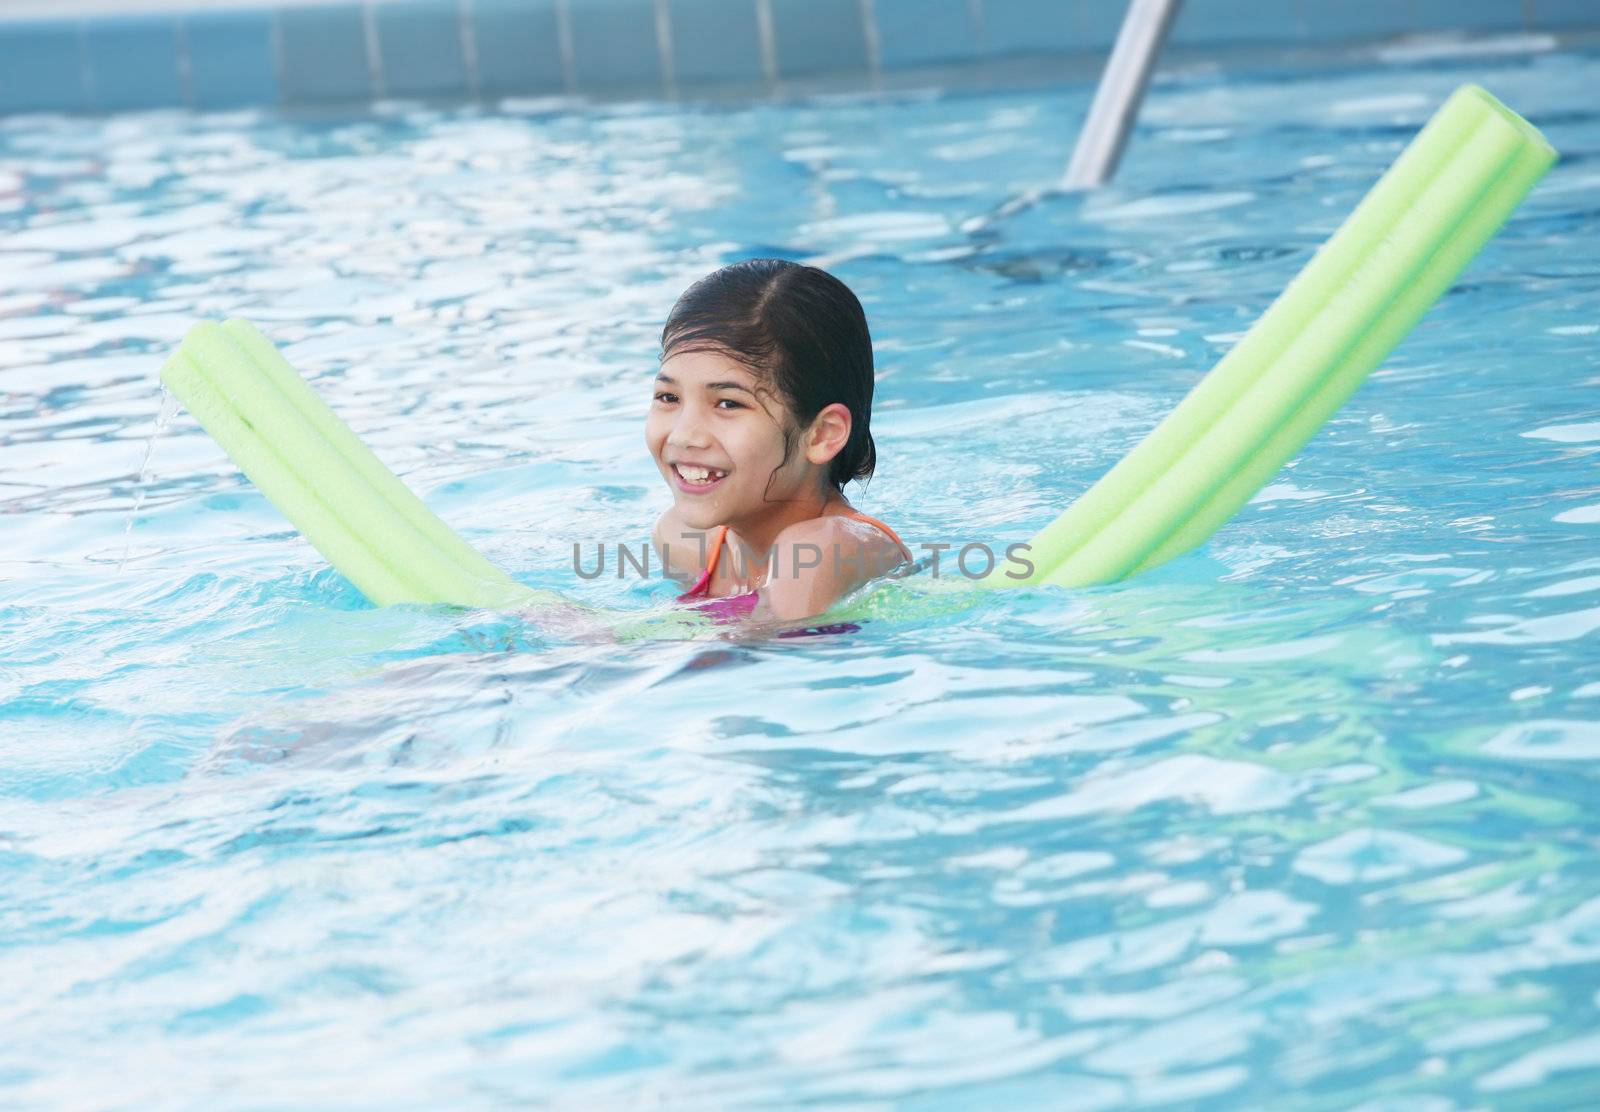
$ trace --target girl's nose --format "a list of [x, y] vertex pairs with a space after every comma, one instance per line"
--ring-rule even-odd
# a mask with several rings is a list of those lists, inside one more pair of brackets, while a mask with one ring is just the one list
[[710, 436], [696, 407], [684, 406], [681, 410], [668, 435], [667, 442], [670, 447], [685, 449], [702, 449], [710, 446]]

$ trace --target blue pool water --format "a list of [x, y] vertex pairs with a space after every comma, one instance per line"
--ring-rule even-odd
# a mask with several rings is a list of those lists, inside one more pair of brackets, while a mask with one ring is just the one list
[[[984, 217], [1060, 170], [1085, 87], [835, 97], [781, 105], [444, 108], [393, 105], [349, 118], [173, 114], [0, 120], [0, 1071], [5, 1107], [680, 1107], [1574, 1109], [1600, 1097], [1600, 204], [1600, 59], [1528, 42], [1368, 55], [1323, 71], [1194, 69], [1159, 83], [1116, 188]], [[641, 542], [666, 498], [641, 441], [659, 322], [684, 284], [724, 261], [769, 252], [826, 261], [863, 296], [879, 346], [879, 476], [855, 500], [918, 544], [1022, 541], [1141, 437], [1262, 310], [1452, 87], [1476, 79], [1542, 125], [1566, 158], [1439, 307], [1307, 451], [1202, 552], [1116, 588], [1003, 592], [960, 614], [882, 619], [828, 639], [590, 644], [515, 617], [365, 607], [182, 414], [158, 438], [157, 364], [195, 317], [254, 318], [410, 485], [519, 578], [594, 602], [644, 609], [672, 593], [662, 582], [577, 579], [572, 546]]]

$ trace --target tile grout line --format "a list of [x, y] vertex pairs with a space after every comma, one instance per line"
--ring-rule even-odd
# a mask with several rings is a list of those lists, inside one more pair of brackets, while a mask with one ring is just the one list
[[197, 106], [193, 85], [192, 64], [186, 17], [184, 13], [180, 13], [175, 17], [173, 30], [177, 55], [177, 67], [184, 104], [192, 109]]
[[763, 72], [770, 90], [775, 90], [780, 80], [777, 57], [775, 26], [770, 5], [772, 0], [755, 0], [759, 47]]
[[859, 0], [859, 9], [863, 36], [867, 54], [868, 76], [875, 86], [881, 80], [881, 43], [876, 18], [874, 0]]
[[481, 99], [481, 80], [479, 74], [479, 61], [477, 49], [474, 0], [456, 0], [457, 30], [465, 72], [468, 94], [474, 99]]
[[677, 88], [675, 68], [674, 45], [670, 19], [669, 0], [654, 0], [654, 11], [657, 46], [663, 86], [668, 97], [675, 100], [677, 94]]
[[577, 93], [576, 64], [570, 8], [570, 0], [556, 0], [555, 9], [557, 28], [557, 38], [565, 90], [569, 95]]
[[284, 35], [282, 24], [282, 9], [272, 8], [269, 26], [269, 46], [272, 57], [278, 104], [288, 104], [287, 68], [285, 58]]
[[384, 99], [386, 92], [386, 84], [383, 71], [381, 48], [377, 25], [376, 0], [364, 0], [362, 7], [362, 18], [365, 52], [369, 72], [368, 95], [375, 100]]

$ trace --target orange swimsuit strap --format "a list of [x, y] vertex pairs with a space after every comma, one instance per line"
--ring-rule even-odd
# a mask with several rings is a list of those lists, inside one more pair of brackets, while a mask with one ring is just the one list
[[702, 574], [708, 585], [715, 571], [729, 526], [723, 525], [719, 527], [710, 549], [710, 553], [704, 570]]
[[875, 526], [889, 536], [900, 548], [908, 561], [913, 558], [908, 547], [904, 543], [896, 532], [881, 520], [852, 509], [847, 512], [848, 516]]

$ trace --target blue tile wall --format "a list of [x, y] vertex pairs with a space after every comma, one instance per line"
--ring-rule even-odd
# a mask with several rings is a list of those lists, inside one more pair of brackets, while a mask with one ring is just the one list
[[1302, 12], [1306, 33], [1311, 41], [1323, 42], [1360, 38], [1388, 37], [1412, 31], [1412, 5], [1394, 0], [1341, 0], [1335, 3], [1313, 0], [1303, 5]]
[[1059, 0], [984, 0], [983, 11], [985, 42], [990, 53], [997, 55], [1106, 50], [1114, 40], [1122, 10], [1096, 12], [1093, 17], [1083, 3], [1066, 3]]
[[470, 13], [475, 50], [478, 91], [486, 95], [559, 93], [566, 88], [554, 0], [470, 0]]
[[1593, 0], [1531, 0], [1532, 6], [1530, 25], [1537, 28], [1547, 29], [1600, 28], [1600, 4]]
[[1523, 0], [1414, 0], [1414, 28], [1423, 31], [1470, 28], [1479, 31], [1513, 31], [1525, 28], [1525, 13]]
[[[1127, 0], [1081, 0], [1076, 6], [1079, 12], [1079, 31], [1087, 48], [1096, 51], [1109, 51], [1115, 41], [1127, 8]], [[1269, 0], [1269, 2], [1295, 3], [1295, 0]]]
[[[1170, 34], [1174, 43], [1261, 42], [1288, 42], [1300, 39], [1303, 35], [1300, 13], [1301, 4], [1288, 0], [1185, 0]], [[1346, 0], [1312, 0], [1312, 6], [1341, 7]], [[1393, 0], [1389, 0], [1392, 6], [1405, 6]]]
[[91, 106], [100, 109], [115, 110], [183, 105], [186, 99], [179, 61], [179, 32], [177, 16], [152, 14], [148, 15], [100, 17], [84, 21], [84, 44]]
[[[117, 0], [103, 0], [106, 10], [70, 19], [0, 16], [0, 112], [110, 110], [191, 103], [201, 108], [368, 99], [377, 93], [401, 96], [547, 94], [569, 90], [659, 92], [669, 78], [685, 87], [720, 83], [761, 84], [765, 79], [756, 0], [341, 0], [317, 6], [264, 0], [255, 9], [220, 8], [133, 15], [117, 13]], [[1083, 52], [1102, 55], [1113, 42], [1127, 0], [765, 0], [772, 17], [777, 76], [786, 79], [941, 64], [1008, 55]], [[1174, 31], [1175, 42], [1196, 45], [1234, 41], [1341, 42], [1444, 30], [1485, 31], [1600, 29], [1600, 0], [1187, 0]], [[658, 2], [667, 13], [671, 69], [664, 73], [656, 21]], [[559, 13], [565, 9], [572, 51], [564, 58]], [[368, 30], [381, 61], [377, 74], [370, 68]], [[869, 11], [880, 57], [870, 57]]]
[[569, 7], [572, 35], [575, 82], [580, 91], [611, 89], [652, 89], [660, 87], [663, 79], [654, 5], [650, 0], [575, 0]]
[[779, 74], [782, 79], [823, 73], [861, 71], [870, 68], [862, 9], [859, 0], [770, 0]]
[[274, 20], [270, 10], [223, 9], [185, 13], [182, 19], [182, 33], [188, 57], [188, 89], [190, 101], [200, 108], [225, 108], [276, 103], [280, 98], [274, 48]]
[[981, 53], [978, 29], [974, 24], [972, 6], [969, 0], [875, 0], [874, 9], [882, 64], [885, 69], [968, 60], [978, 57]]
[[440, 94], [457, 94], [470, 91], [463, 47], [461, 10], [455, 0], [421, 0], [421, 2], [385, 3], [374, 7], [384, 93], [390, 96], [422, 96]]
[[278, 13], [282, 47], [281, 68], [284, 99], [291, 102], [337, 101], [369, 98], [375, 92], [367, 56], [365, 22], [362, 8], [356, 4], [281, 8]]
[[83, 110], [88, 104], [83, 78], [83, 63], [80, 48], [80, 25], [74, 20], [10, 22], [0, 36], [0, 112], [71, 110]]
[[758, 82], [765, 78], [755, 0], [670, 0], [670, 16], [675, 78], [681, 84], [728, 82]]

